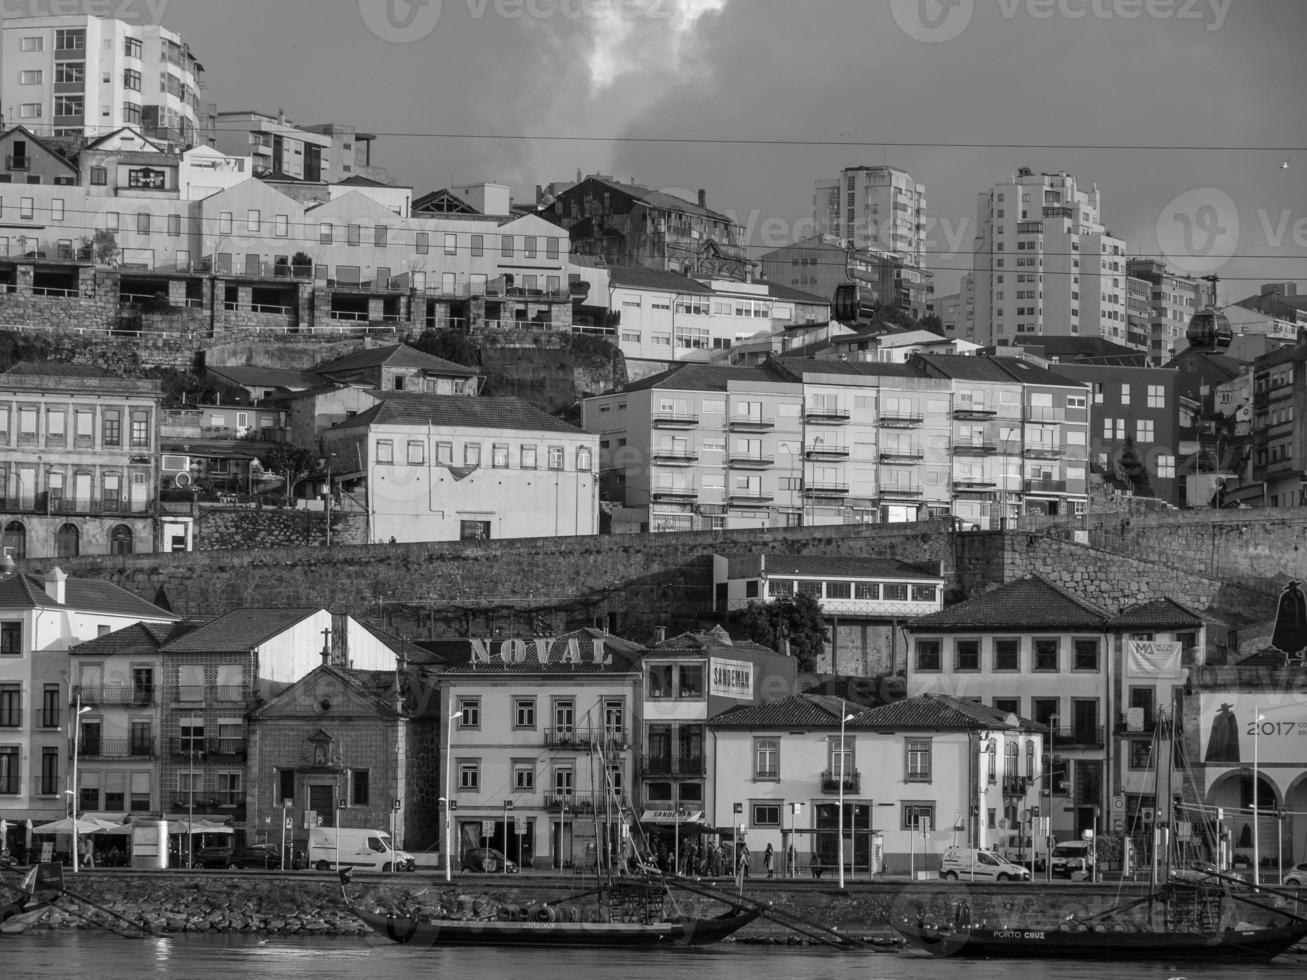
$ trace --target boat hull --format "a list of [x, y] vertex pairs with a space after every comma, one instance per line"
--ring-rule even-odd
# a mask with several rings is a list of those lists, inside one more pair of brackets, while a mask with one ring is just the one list
[[1215, 934], [1146, 932], [1107, 932], [1009, 929], [999, 930], [976, 928], [959, 932], [946, 932], [900, 925], [895, 928], [914, 945], [936, 955], [984, 958], [1048, 958], [1090, 960], [1208, 960], [1264, 962], [1284, 952], [1307, 936], [1307, 925], [1295, 924], [1290, 926], [1244, 930], [1228, 930]]
[[640, 948], [664, 946], [700, 946], [718, 942], [756, 918], [757, 913], [746, 911], [734, 912], [715, 918], [686, 917], [650, 924], [610, 922], [571, 922], [439, 920], [426, 921], [367, 912], [356, 908], [353, 912], [378, 933], [397, 943], [424, 946], [559, 947]]

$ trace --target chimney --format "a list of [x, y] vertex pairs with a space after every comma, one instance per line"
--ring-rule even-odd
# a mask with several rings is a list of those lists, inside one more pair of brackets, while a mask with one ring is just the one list
[[666, 641], [666, 626], [656, 626], [654, 629], [654, 644], [660, 644]]
[[66, 602], [66, 584], [68, 576], [61, 569], [56, 566], [45, 576], [45, 593], [54, 601], [61, 604]]
[[287, 119], [286, 114], [284, 108], [278, 107], [278, 123], [283, 126], [287, 125]]
[[706, 189], [698, 189], [698, 203], [701, 208], [706, 208]]

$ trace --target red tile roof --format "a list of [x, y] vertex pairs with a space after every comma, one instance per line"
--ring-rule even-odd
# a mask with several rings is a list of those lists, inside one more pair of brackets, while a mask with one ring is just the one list
[[1110, 614], [1099, 607], [1037, 576], [1030, 576], [932, 614], [917, 618], [908, 624], [908, 630], [918, 633], [1005, 629], [1019, 629], [1025, 632], [1046, 632], [1070, 630], [1087, 630], [1102, 631], [1109, 628]]
[[232, 611], [163, 646], [164, 653], [246, 653], [321, 610], [314, 608], [269, 609], [265, 608], [240, 608]]

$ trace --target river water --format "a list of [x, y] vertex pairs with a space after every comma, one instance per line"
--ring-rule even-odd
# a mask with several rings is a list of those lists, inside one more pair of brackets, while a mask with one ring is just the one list
[[1177, 965], [1078, 963], [1055, 961], [991, 961], [941, 960], [914, 953], [836, 952], [730, 943], [704, 949], [612, 952], [587, 950], [412, 949], [376, 939], [274, 937], [264, 940], [244, 935], [178, 935], [165, 938], [129, 939], [102, 933], [78, 932], [61, 934], [0, 936], [0, 976], [7, 980], [42, 978], [101, 980], [143, 980], [154, 977], [172, 980], [294, 980], [456, 978], [460, 980], [507, 980], [529, 976], [530, 980], [901, 980], [1046, 980], [1104, 980], [1167, 980], [1178, 977], [1262, 978], [1307, 976], [1307, 956], [1281, 956], [1270, 964], [1238, 965], [1187, 963]]

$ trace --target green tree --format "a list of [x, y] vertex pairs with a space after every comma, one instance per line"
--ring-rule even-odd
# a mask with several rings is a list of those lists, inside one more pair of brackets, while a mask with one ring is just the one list
[[800, 672], [813, 672], [829, 635], [823, 620], [819, 602], [810, 595], [799, 594], [792, 597], [780, 597], [767, 604], [752, 602], [732, 616], [732, 631], [750, 640], [778, 650], [782, 648], [788, 638], [790, 655], [796, 658]]
[[291, 502], [295, 488], [303, 479], [319, 469], [317, 456], [305, 449], [288, 443], [278, 443], [258, 458], [265, 470], [281, 475], [285, 480], [284, 496], [287, 506]]
[[413, 342], [412, 346], [419, 350], [455, 363], [470, 367], [479, 368], [481, 360], [479, 349], [465, 332], [446, 329], [434, 329], [426, 331]]

